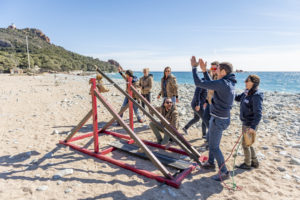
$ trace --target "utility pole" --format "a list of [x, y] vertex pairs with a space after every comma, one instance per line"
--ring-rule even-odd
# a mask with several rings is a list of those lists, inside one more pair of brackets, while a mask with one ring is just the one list
[[28, 62], [29, 70], [30, 68], [30, 60], [29, 55], [28, 42], [28, 36], [26, 36], [26, 42], [27, 48]]

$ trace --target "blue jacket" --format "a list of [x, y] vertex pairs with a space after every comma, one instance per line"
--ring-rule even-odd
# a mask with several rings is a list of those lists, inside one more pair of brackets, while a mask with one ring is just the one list
[[202, 80], [198, 77], [197, 72], [197, 68], [193, 66], [193, 71], [192, 69], [194, 81], [196, 86], [201, 88], [214, 90], [214, 95], [212, 99], [211, 110], [211, 115], [214, 116], [221, 118], [230, 118], [230, 110], [231, 110], [235, 95], [234, 96], [235, 83], [237, 82], [234, 74], [231, 73], [218, 80], [212, 80], [209, 75], [208, 72], [203, 73], [206, 80]]
[[196, 106], [200, 106], [202, 108], [203, 105], [206, 101], [207, 93], [207, 89], [203, 89], [199, 87], [196, 87], [193, 98], [191, 104], [191, 105], [194, 109]]
[[242, 125], [249, 126], [253, 129], [257, 129], [256, 128], [260, 121], [262, 117], [262, 107], [263, 97], [263, 93], [257, 90], [255, 93], [249, 96], [245, 96], [247, 95], [244, 93], [235, 96], [235, 100], [239, 102], [240, 102], [240, 118], [243, 123], [244, 124]]

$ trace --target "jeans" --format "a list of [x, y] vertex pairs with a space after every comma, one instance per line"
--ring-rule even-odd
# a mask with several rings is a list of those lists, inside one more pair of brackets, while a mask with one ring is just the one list
[[224, 158], [219, 146], [222, 136], [222, 132], [227, 129], [230, 123], [230, 118], [226, 119], [222, 119], [212, 116], [211, 117], [209, 125], [209, 157], [208, 162], [211, 164], [213, 164], [215, 159], [216, 159], [220, 170], [221, 170], [221, 172], [225, 173], [228, 171], [224, 162]]
[[[142, 94], [143, 97], [147, 99], [146, 100], [150, 103], [151, 103], [151, 93], [147, 93], [149, 94]], [[142, 107], [145, 108], [145, 105], [143, 101], [142, 103]]]
[[[137, 118], [137, 120], [141, 120], [141, 119], [137, 105], [136, 106], [133, 102], [133, 109], [135, 114]], [[125, 107], [128, 103], [128, 99], [126, 96], [123, 102], [122, 107]], [[123, 116], [122, 114], [121, 117]]]
[[[211, 117], [210, 112], [210, 104], [207, 103], [207, 105], [205, 109], [204, 108], [203, 121], [204, 125], [205, 123], [205, 128], [207, 128], [208, 130], [209, 126], [209, 122]], [[209, 134], [207, 134], [206, 139], [207, 143], [209, 140]]]
[[195, 110], [195, 107], [192, 107], [194, 111], [194, 118], [189, 121], [185, 126], [184, 128], [187, 129], [191, 126], [196, 123], [200, 120], [201, 117], [202, 121], [202, 135], [205, 136], [206, 134], [206, 126], [204, 122], [203, 124], [203, 116], [204, 112], [203, 108], [199, 108], [201, 109], [198, 111]]
[[166, 134], [165, 133], [163, 140], [161, 135], [160, 132], [164, 132], [162, 128], [161, 127], [156, 125], [156, 124], [152, 122], [151, 121], [149, 125], [155, 135], [157, 139], [157, 143], [158, 143], [163, 145], [168, 143], [170, 139], [170, 136]]

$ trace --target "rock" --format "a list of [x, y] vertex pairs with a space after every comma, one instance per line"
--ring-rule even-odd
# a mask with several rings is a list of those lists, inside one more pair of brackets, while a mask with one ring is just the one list
[[281, 172], [287, 171], [286, 170], [286, 169], [282, 167], [277, 167], [277, 169]]
[[39, 186], [39, 187], [35, 189], [38, 191], [44, 191], [48, 189], [48, 186], [46, 185], [41, 185], [43, 186]]
[[285, 148], [279, 145], [274, 145], [275, 148], [284, 150]]
[[61, 185], [63, 183], [60, 179], [57, 183], [57, 185]]
[[276, 162], [281, 162], [281, 159], [279, 158], [274, 158], [273, 160]]
[[65, 170], [61, 170], [56, 173], [53, 177], [53, 179], [58, 179], [65, 176], [73, 174], [73, 169], [63, 169]]
[[287, 180], [291, 180], [291, 176], [289, 174], [285, 174], [282, 178]]
[[296, 144], [291, 146], [294, 148], [300, 148], [300, 144]]
[[58, 130], [54, 130], [52, 133], [52, 135], [57, 134], [59, 134], [59, 131]]
[[267, 146], [263, 146], [262, 149], [264, 150], [268, 150], [270, 148]]
[[280, 151], [279, 154], [285, 156], [287, 155], [287, 152], [285, 151]]
[[290, 163], [292, 164], [299, 165], [300, 165], [300, 159], [294, 158], [296, 157], [291, 157]]
[[265, 157], [265, 155], [260, 152], [259, 153], [258, 151], [257, 156], [259, 159], [264, 159]]
[[72, 189], [70, 188], [68, 188], [63, 192], [68, 193], [72, 192]]

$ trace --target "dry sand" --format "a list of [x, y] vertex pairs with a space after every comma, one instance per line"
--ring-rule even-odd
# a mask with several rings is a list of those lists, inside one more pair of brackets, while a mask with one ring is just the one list
[[[36, 76], [11, 76], [1, 74], [0, 80], [0, 199], [98, 199], [221, 199], [299, 199], [300, 193], [300, 165], [290, 163], [292, 157], [299, 158], [300, 152], [296, 145], [300, 140], [294, 140], [294, 147], [279, 140], [276, 133], [262, 133], [256, 142], [256, 148], [261, 160], [259, 168], [248, 171], [237, 170], [235, 178], [236, 184], [242, 187], [242, 191], [229, 191], [222, 184], [211, 179], [216, 172], [208, 172], [204, 170], [194, 170], [182, 183], [180, 188], [176, 189], [100, 160], [95, 159], [57, 143], [66, 137], [68, 133], [85, 115], [91, 108], [91, 100], [89, 93], [88, 77], [57, 74], [59, 75], [48, 74]], [[239, 120], [234, 119], [223, 137], [221, 147], [226, 158], [240, 133], [241, 125]], [[145, 169], [156, 170], [150, 162], [133, 157], [118, 151], [114, 151], [111, 156]], [[155, 141], [155, 137], [148, 128], [149, 120], [142, 124], [136, 124], [136, 132], [143, 139]], [[110, 86], [111, 92], [103, 94], [118, 111], [124, 97]], [[200, 129], [192, 127], [186, 137], [198, 150], [204, 143], [198, 133]], [[108, 112], [100, 107], [99, 112], [99, 125], [102, 125], [111, 118]], [[108, 136], [101, 136], [99, 139], [101, 148], [107, 148], [115, 138]], [[91, 119], [78, 134], [92, 131], [92, 124]], [[70, 174], [59, 178], [54, 175], [66, 169]], [[237, 159], [238, 164], [244, 160], [240, 149]], [[112, 126], [111, 130], [126, 133], [120, 127]], [[228, 162], [227, 167], [232, 171], [233, 157]], [[84, 146], [90, 139], [86, 139], [76, 143]], [[299, 118], [299, 108], [290, 108], [296, 114]], [[182, 100], [181, 104], [188, 102], [193, 94], [189, 94], [186, 101]], [[158, 100], [153, 103], [159, 105]], [[273, 122], [268, 125], [273, 127]], [[126, 113], [124, 119], [128, 118]], [[92, 149], [93, 145], [87, 147]], [[124, 85], [121, 79], [119, 82]], [[232, 181], [228, 180], [228, 184]]]

